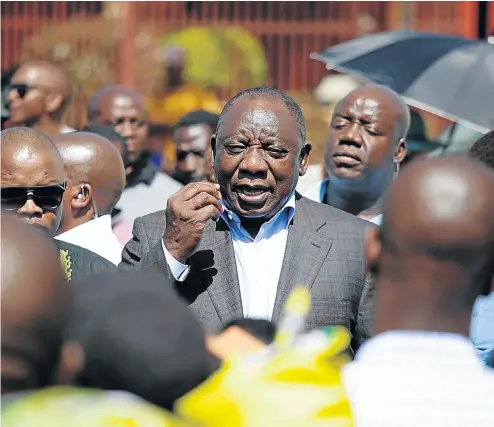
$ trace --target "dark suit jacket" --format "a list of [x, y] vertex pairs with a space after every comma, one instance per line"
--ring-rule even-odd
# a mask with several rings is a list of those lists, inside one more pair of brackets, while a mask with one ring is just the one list
[[59, 250], [67, 251], [70, 258], [70, 264], [71, 274], [70, 281], [77, 281], [89, 277], [105, 271], [117, 271], [117, 270], [114, 264], [97, 254], [82, 247], [54, 239], [53, 241]]
[[[314, 202], [297, 194], [295, 214], [289, 229], [285, 253], [272, 319], [276, 323], [280, 318], [284, 304], [292, 289], [297, 285], [307, 285], [311, 291], [311, 308], [307, 321], [307, 329], [331, 325], [343, 325], [353, 334], [352, 349], [356, 349], [370, 334], [370, 324], [373, 308], [373, 286], [366, 274], [363, 243], [365, 227], [372, 224], [330, 206]], [[207, 225], [197, 251], [189, 260], [191, 269], [184, 283], [175, 282], [176, 289], [188, 302], [199, 319], [208, 330], [216, 330], [233, 319], [244, 317], [231, 234], [223, 220], [216, 222], [210, 221]], [[161, 241], [165, 228], [165, 211], [160, 211], [135, 220], [132, 239], [125, 246], [119, 268], [123, 270], [134, 268], [157, 268], [174, 280], [163, 252]]]

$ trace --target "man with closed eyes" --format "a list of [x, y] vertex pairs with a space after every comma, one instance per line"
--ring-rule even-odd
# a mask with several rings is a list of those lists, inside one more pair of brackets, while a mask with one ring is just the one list
[[410, 124], [410, 112], [408, 107], [397, 93], [386, 87], [375, 85], [366, 85], [353, 90], [338, 103], [335, 109], [328, 136], [325, 153], [325, 165], [328, 176], [306, 195], [309, 199], [335, 207], [379, 225], [382, 217], [382, 200], [399, 169], [400, 164], [406, 156], [406, 137]]

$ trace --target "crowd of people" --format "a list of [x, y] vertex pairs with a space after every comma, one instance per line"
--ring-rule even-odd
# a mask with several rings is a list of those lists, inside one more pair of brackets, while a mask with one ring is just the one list
[[155, 166], [149, 147], [149, 122], [145, 99], [133, 89], [119, 86], [103, 87], [87, 102], [87, 126], [79, 131], [62, 123], [64, 112], [71, 100], [71, 81], [55, 63], [30, 60], [16, 69], [8, 89], [9, 119], [1, 133], [1, 276], [2, 304], [1, 347], [2, 415], [6, 426], [49, 426], [109, 425], [110, 419], [138, 426], [386, 426], [494, 427], [494, 130], [484, 136], [466, 153], [413, 160], [399, 170], [406, 155], [411, 111], [401, 97], [389, 88], [370, 84], [357, 87], [337, 103], [328, 133], [324, 161], [328, 176], [303, 196], [297, 190], [298, 179], [306, 173], [312, 153], [301, 108], [289, 95], [269, 87], [248, 88], [230, 99], [219, 114], [202, 110], [188, 112], [175, 123], [172, 136], [176, 149], [176, 164], [170, 176]]

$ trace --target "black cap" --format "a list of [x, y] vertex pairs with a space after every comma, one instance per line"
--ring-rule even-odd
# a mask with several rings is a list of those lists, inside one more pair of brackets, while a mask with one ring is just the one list
[[85, 367], [76, 379], [78, 385], [109, 390], [125, 390], [166, 409], [171, 409], [174, 401], [207, 379], [219, 366], [219, 361], [206, 350], [204, 332], [185, 303], [178, 297], [169, 278], [156, 272], [137, 271], [103, 275], [85, 283], [73, 283], [75, 305], [70, 325], [68, 338], [80, 342], [84, 351]]

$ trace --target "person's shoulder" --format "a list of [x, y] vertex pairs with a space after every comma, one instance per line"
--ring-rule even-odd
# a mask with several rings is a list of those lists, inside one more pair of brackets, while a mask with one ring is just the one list
[[326, 204], [317, 202], [303, 196], [300, 196], [298, 203], [302, 205], [312, 216], [331, 222], [336, 222], [341, 225], [347, 225], [351, 227], [357, 227], [358, 229], [362, 229], [367, 226], [375, 227], [375, 224], [336, 208]]
[[150, 225], [154, 225], [163, 223], [163, 225], [164, 225], [166, 218], [166, 210], [158, 210], [160, 211], [153, 212], [138, 218], [139, 221], [144, 224], [144, 226]]
[[54, 241], [60, 252], [62, 266], [68, 279], [76, 279], [83, 276], [92, 275], [103, 271], [116, 270], [116, 266], [113, 263], [99, 255], [83, 247], [54, 239]]

